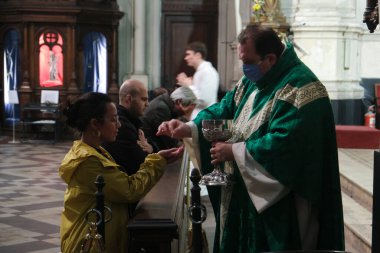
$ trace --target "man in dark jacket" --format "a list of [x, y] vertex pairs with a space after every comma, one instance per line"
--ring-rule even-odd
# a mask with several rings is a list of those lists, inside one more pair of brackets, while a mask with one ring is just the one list
[[120, 88], [119, 93], [119, 105], [117, 105], [118, 116], [121, 126], [119, 129], [116, 141], [112, 143], [104, 143], [103, 146], [112, 156], [115, 160], [117, 164], [121, 165], [126, 173], [129, 175], [133, 174], [138, 170], [140, 165], [144, 160], [148, 153], [152, 153], [153, 149], [151, 145], [147, 141], [142, 130], [140, 129], [141, 125], [140, 116], [142, 116], [148, 105], [148, 94], [144, 84], [137, 80], [129, 79], [124, 82]]
[[151, 101], [142, 118], [142, 128], [148, 141], [152, 144], [155, 152], [159, 151], [159, 150], [172, 148], [178, 146], [178, 140], [165, 136], [157, 136], [156, 134], [159, 126], [163, 121], [167, 121], [171, 119], [176, 119], [180, 118], [184, 121], [190, 120], [191, 115], [198, 101], [195, 95], [189, 87], [180, 87], [173, 91], [170, 95], [166, 93], [155, 98]]

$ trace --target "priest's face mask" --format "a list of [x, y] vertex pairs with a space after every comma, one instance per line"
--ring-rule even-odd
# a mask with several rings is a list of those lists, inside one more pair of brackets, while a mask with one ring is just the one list
[[259, 55], [256, 51], [250, 38], [246, 42], [238, 45], [238, 51], [239, 57], [243, 63], [243, 71], [246, 76], [251, 80], [255, 82], [257, 81], [270, 70], [275, 63], [276, 63], [277, 59], [276, 54], [270, 53], [264, 56]]
[[260, 69], [261, 60], [259, 63], [255, 64], [243, 64], [242, 69], [245, 76], [249, 79], [254, 82], [256, 82], [261, 79], [261, 78], [263, 75]]
[[258, 54], [255, 51], [252, 41], [249, 39], [245, 42], [247, 43], [239, 44], [238, 46], [238, 50], [239, 56], [243, 63], [242, 69], [245, 76], [249, 79], [254, 82], [257, 82], [264, 74], [263, 63], [265, 59], [265, 57], [263, 58]]

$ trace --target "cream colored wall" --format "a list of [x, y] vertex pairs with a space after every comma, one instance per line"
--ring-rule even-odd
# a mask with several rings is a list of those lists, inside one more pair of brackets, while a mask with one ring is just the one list
[[299, 0], [295, 14], [294, 22], [291, 24], [295, 42], [308, 53], [302, 59], [315, 73], [327, 88], [331, 99], [360, 99], [363, 95], [363, 88], [358, 84], [361, 77], [360, 68], [361, 37], [363, 33], [362, 25], [358, 22], [356, 1], [352, 0], [322, 0], [318, 1], [310, 0]]
[[132, 44], [133, 32], [133, 0], [119, 0], [118, 3], [120, 10], [125, 13], [123, 17], [119, 22], [118, 45], [119, 43], [118, 52], [118, 63], [119, 67], [118, 74], [118, 80], [119, 86], [123, 80], [129, 78], [133, 70], [132, 62], [133, 56]]
[[[363, 77], [380, 77], [380, 65], [376, 63], [380, 57], [380, 30], [370, 35], [362, 21], [362, 17], [365, 7], [365, 1], [347, 0], [280, 0], [280, 6], [282, 12], [292, 27], [295, 41], [307, 54], [301, 58], [318, 76], [328, 88], [331, 98], [338, 99], [361, 98], [362, 91], [357, 82]], [[161, 59], [160, 30], [161, 0], [119, 0], [118, 3], [121, 10], [126, 13], [120, 22], [119, 33], [119, 84], [124, 79], [132, 77], [142, 78], [149, 88], [160, 86]], [[224, 90], [232, 89], [233, 85], [241, 76], [240, 63], [237, 56], [236, 47], [236, 36], [245, 25], [249, 23], [251, 0], [219, 0], [218, 70]]]
[[126, 13], [120, 22], [119, 31], [119, 83], [128, 78], [133, 78], [141, 80], [149, 89], [160, 86], [161, 57], [160, 46], [160, 36], [161, 0], [118, 0], [121, 11]]

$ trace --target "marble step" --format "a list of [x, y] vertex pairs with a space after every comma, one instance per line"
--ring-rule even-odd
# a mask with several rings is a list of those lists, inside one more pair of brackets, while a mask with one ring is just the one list
[[342, 193], [342, 197], [344, 214], [344, 227], [345, 237], [346, 251], [354, 253], [371, 253], [372, 237], [372, 213], [358, 203], [353, 199], [344, 193]]
[[363, 149], [339, 149], [339, 159], [340, 173], [341, 185], [342, 191], [352, 198], [358, 203], [368, 210], [368, 211], [372, 212], [373, 180], [373, 150]]
[[357, 149], [339, 149], [339, 159], [341, 179], [342, 197], [344, 213], [345, 231], [346, 250], [355, 253], [371, 253], [372, 231], [372, 206], [373, 184], [373, 150]]

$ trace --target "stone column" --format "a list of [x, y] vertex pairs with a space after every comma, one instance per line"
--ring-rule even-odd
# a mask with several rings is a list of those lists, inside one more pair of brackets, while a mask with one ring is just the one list
[[356, 21], [354, 1], [346, 0], [345, 3], [338, 4], [339, 0], [322, 0], [318, 1], [310, 0], [300, 0], [298, 6], [298, 12], [295, 13], [295, 19], [292, 28], [295, 43], [307, 53], [301, 58], [315, 73], [326, 86], [328, 90], [331, 99], [359, 99], [363, 96], [363, 91], [359, 84], [359, 64], [357, 64], [357, 57], [359, 54], [359, 37], [362, 33], [362, 29]]
[[250, 0], [241, 0], [240, 3], [237, 3], [238, 9], [239, 7], [240, 21], [243, 29], [249, 22], [250, 24], [251, 15], [251, 11], [252, 1]]
[[118, 1], [119, 3], [120, 10], [126, 14], [122, 18], [119, 23], [118, 34], [118, 62], [119, 60], [118, 69], [118, 84], [121, 85], [124, 80], [128, 79], [132, 75], [134, 62], [133, 57], [133, 45], [132, 41], [133, 35], [133, 22], [134, 24], [133, 15], [134, 11], [132, 7], [133, 7], [133, 0], [127, 0], [123, 1]]
[[146, 0], [134, 0], [134, 25], [133, 30], [134, 28], [133, 51], [134, 52], [133, 59], [134, 59], [133, 66], [133, 73], [131, 77], [132, 78], [139, 80], [145, 84], [149, 83], [148, 82], [148, 77], [146, 74], [145, 58], [146, 46], [146, 39], [145, 35], [146, 31]]
[[242, 74], [239, 67], [241, 64], [238, 58], [236, 49], [237, 47], [237, 36], [240, 31], [242, 27], [242, 23], [240, 13], [239, 0], [229, 1], [231, 0], [219, 0], [219, 28], [218, 39], [219, 43], [218, 52], [218, 70], [220, 78], [221, 84], [221, 88], [224, 92], [232, 89], [237, 81], [239, 80]]
[[146, 42], [147, 59], [146, 68], [147, 74], [149, 77], [149, 81], [148, 85], [149, 89], [159, 87], [161, 86], [160, 72], [161, 70], [161, 12], [161, 1], [149, 1], [149, 3], [147, 6], [147, 34], [149, 34], [149, 38]]
[[314, 72], [326, 87], [332, 102], [335, 117], [337, 124], [360, 124], [362, 120], [361, 109], [361, 99], [363, 96], [363, 88], [359, 85], [360, 75], [360, 65], [358, 61], [360, 53], [360, 39], [362, 32], [362, 28], [356, 18], [356, 3], [352, 0], [299, 0], [292, 27], [294, 34], [294, 41], [306, 54], [298, 52], [302, 59]]

